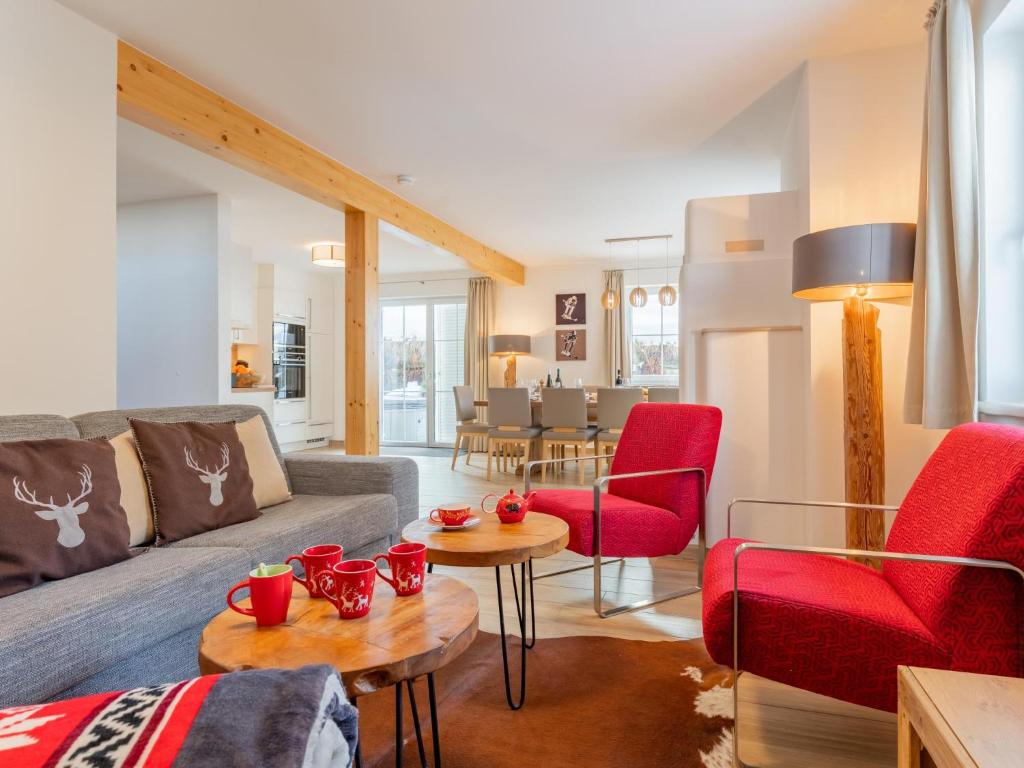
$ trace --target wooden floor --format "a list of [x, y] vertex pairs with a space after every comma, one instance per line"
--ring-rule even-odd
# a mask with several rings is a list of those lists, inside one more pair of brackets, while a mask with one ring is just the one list
[[[746, 675], [741, 678], [741, 755], [746, 762], [757, 765], [799, 768], [852, 768], [896, 765], [896, 727], [893, 715], [839, 702]], [[538, 638], [588, 634], [652, 641], [700, 638], [702, 634], [700, 593], [674, 600], [637, 612], [600, 620], [592, 611], [592, 572], [587, 570], [536, 581], [535, 590]], [[425, 516], [439, 504], [466, 501], [476, 505], [487, 492], [523, 491], [521, 478], [497, 472], [489, 484], [486, 479], [486, 457], [475, 453], [468, 467], [462, 455], [452, 472], [449, 458], [414, 456], [420, 472], [420, 516]], [[604, 598], [608, 604], [630, 602], [695, 584], [696, 558], [689, 551], [676, 558], [641, 559], [605, 566], [603, 580]], [[487, 632], [499, 631], [494, 570], [439, 567], [435, 571], [460, 578], [476, 590], [480, 599], [480, 627]], [[534, 563], [535, 575], [588, 561], [571, 553], [567, 552]], [[570, 470], [541, 487], [576, 487], [574, 466]], [[504, 571], [507, 615], [515, 616], [507, 568]], [[593, 480], [593, 469], [587, 468], [586, 482]]]

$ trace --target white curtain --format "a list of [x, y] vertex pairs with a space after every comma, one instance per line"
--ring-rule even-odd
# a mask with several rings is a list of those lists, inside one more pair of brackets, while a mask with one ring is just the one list
[[630, 377], [630, 353], [626, 330], [626, 304], [627, 298], [624, 294], [624, 279], [622, 270], [604, 271], [604, 288], [615, 292], [618, 297], [617, 307], [612, 310], [604, 310], [606, 382], [609, 386], [613, 385], [618, 371], [627, 379]]
[[488, 395], [489, 379], [489, 364], [488, 341], [493, 329], [495, 306], [495, 297], [494, 284], [491, 278], [482, 277], [468, 279], [466, 320], [464, 347], [464, 383], [473, 387], [476, 399], [486, 399]]
[[904, 413], [905, 421], [931, 428], [948, 428], [975, 418], [979, 286], [980, 216], [979, 170], [975, 91], [975, 65], [971, 11], [967, 0], [938, 0], [929, 11], [929, 45], [919, 209], [915, 259], [911, 334]]

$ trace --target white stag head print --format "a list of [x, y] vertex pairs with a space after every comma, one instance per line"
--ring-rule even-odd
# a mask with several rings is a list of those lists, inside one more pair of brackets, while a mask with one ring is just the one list
[[210, 503], [214, 506], [220, 506], [224, 500], [222, 489], [222, 485], [227, 479], [227, 469], [230, 463], [230, 452], [226, 443], [221, 443], [221, 465], [213, 471], [204, 466], [200, 467], [187, 446], [184, 449], [186, 465], [198, 473], [200, 481], [210, 486]]
[[67, 491], [67, 503], [58, 505], [50, 495], [48, 503], [39, 501], [35, 492], [30, 489], [25, 481], [19, 481], [18, 477], [14, 478], [14, 494], [16, 499], [26, 504], [36, 507], [35, 514], [44, 520], [57, 521], [59, 530], [56, 542], [67, 548], [73, 548], [82, 544], [86, 536], [77, 518], [89, 510], [89, 502], [81, 501], [93, 491], [91, 468], [84, 464], [78, 474], [81, 486], [79, 494], [74, 498]]

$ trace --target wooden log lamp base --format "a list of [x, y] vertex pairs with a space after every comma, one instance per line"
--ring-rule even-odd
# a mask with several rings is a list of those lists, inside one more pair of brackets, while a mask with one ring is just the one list
[[[885, 501], [885, 466], [881, 343], [881, 332], [877, 324], [879, 312], [877, 307], [857, 295], [844, 300], [843, 311], [844, 446], [845, 450], [845, 501], [861, 504], [883, 505]], [[846, 540], [848, 548], [877, 551], [885, 548], [885, 511], [849, 508], [846, 513]]]
[[[885, 505], [885, 469], [881, 337], [878, 325], [879, 308], [872, 302], [911, 296], [916, 230], [915, 225], [894, 223], [847, 226], [815, 232], [797, 239], [793, 246], [793, 296], [813, 301], [842, 301], [844, 409], [845, 494], [847, 503], [865, 505]], [[885, 542], [885, 511], [880, 509], [847, 508], [846, 517], [846, 546], [850, 549], [881, 551]]]

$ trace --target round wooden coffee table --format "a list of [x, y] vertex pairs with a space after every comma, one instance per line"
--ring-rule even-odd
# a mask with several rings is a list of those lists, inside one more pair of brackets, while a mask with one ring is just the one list
[[420, 594], [399, 598], [385, 581], [376, 580], [371, 612], [361, 619], [341, 620], [335, 607], [327, 600], [310, 598], [302, 586], [295, 584], [286, 624], [258, 629], [253, 619], [228, 609], [215, 616], [202, 631], [199, 644], [199, 664], [202, 674], [220, 673], [257, 668], [296, 668], [311, 664], [329, 664], [339, 672], [350, 697], [355, 701], [361, 696], [395, 685], [396, 694], [396, 765], [402, 765], [402, 682], [408, 688], [422, 764], [426, 764], [413, 683], [416, 678], [426, 675], [427, 679], [434, 748], [434, 767], [441, 765], [433, 673], [459, 656], [472, 642], [477, 633], [479, 611], [477, 593], [457, 580], [439, 575], [429, 575]]
[[[427, 561], [431, 570], [434, 565], [469, 567], [494, 567], [495, 573], [506, 700], [511, 709], [516, 710], [523, 706], [526, 693], [526, 652], [536, 641], [532, 563], [534, 558], [547, 557], [563, 550], [569, 542], [569, 528], [563, 520], [543, 513], [529, 512], [521, 523], [502, 524], [495, 513], [476, 512], [481, 519], [481, 524], [463, 530], [445, 531], [423, 519], [408, 524], [402, 531], [402, 541], [422, 543], [427, 547]], [[521, 641], [520, 693], [517, 700], [513, 698], [510, 680], [502, 592], [501, 567], [508, 564], [511, 574]], [[532, 639], [528, 641], [526, 630], [528, 607], [531, 618]], [[520, 568], [519, 581], [524, 585], [520, 596], [515, 570], [517, 563]], [[527, 590], [531, 598], [527, 605]]]

